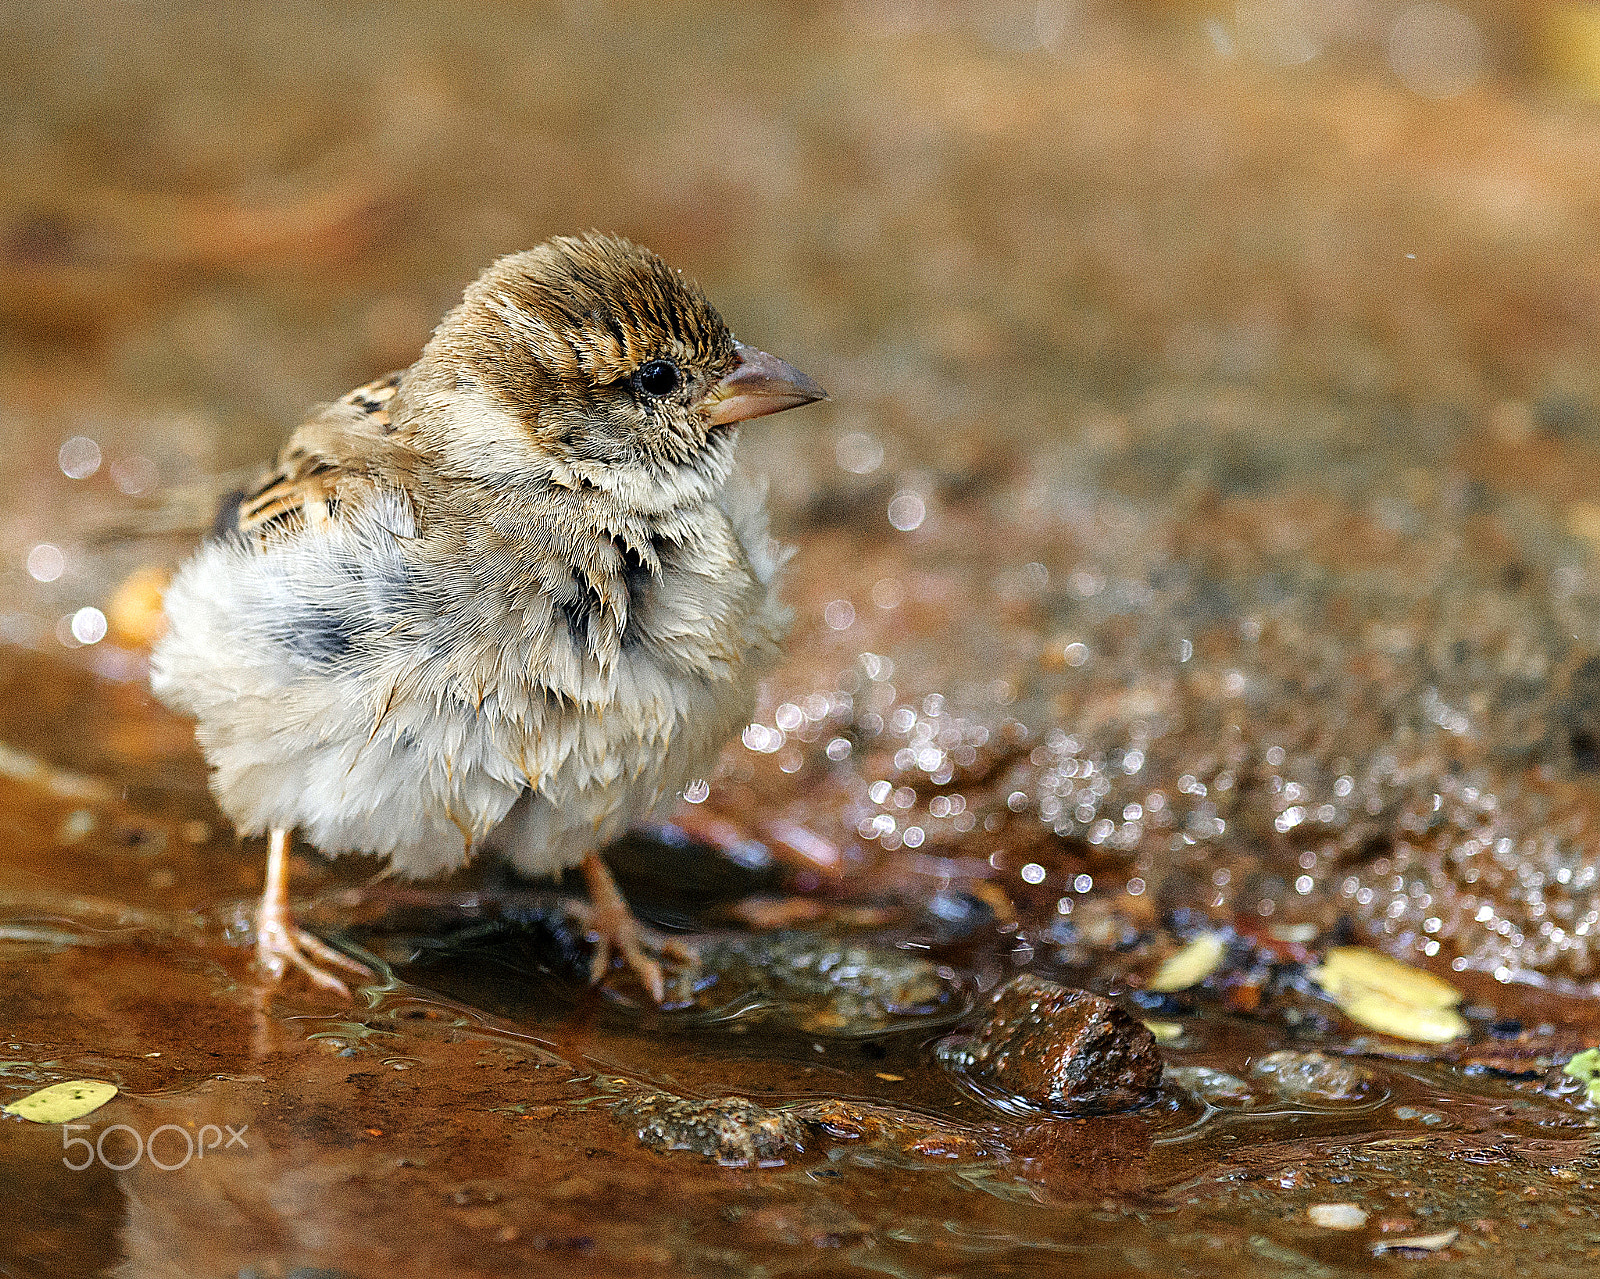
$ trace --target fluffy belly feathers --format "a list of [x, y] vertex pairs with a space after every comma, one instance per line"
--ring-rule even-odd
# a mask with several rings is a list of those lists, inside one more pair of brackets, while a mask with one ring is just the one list
[[195, 717], [216, 800], [244, 835], [291, 827], [327, 853], [358, 851], [386, 856], [397, 874], [415, 878], [454, 870], [486, 841], [526, 874], [552, 873], [575, 863], [711, 768], [723, 744], [749, 717], [757, 681], [770, 664], [787, 617], [769, 588], [775, 562], [757, 545], [743, 591], [722, 602], [693, 600], [694, 577], [679, 576], [658, 610], [670, 617], [718, 611], [738, 624], [718, 642], [740, 660], [677, 664], [671, 644], [653, 644], [643, 596], [611, 663], [598, 662], [559, 609], [491, 608], [481, 593], [469, 601], [428, 596], [412, 583], [393, 511], [263, 548], [236, 540], [210, 542], [183, 568], [168, 593], [169, 630], [152, 657], [152, 687], [169, 706]]

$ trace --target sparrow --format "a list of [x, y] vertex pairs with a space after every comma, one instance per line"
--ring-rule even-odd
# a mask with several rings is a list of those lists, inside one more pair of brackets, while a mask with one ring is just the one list
[[410, 878], [445, 875], [486, 849], [532, 877], [583, 868], [597, 981], [618, 955], [660, 1003], [663, 977], [600, 854], [608, 841], [709, 770], [726, 741], [750, 719], [758, 680], [774, 665], [791, 616], [775, 590], [784, 554], [769, 537], [763, 490], [734, 472], [738, 423], [827, 397], [817, 384], [787, 362], [737, 341], [701, 289], [650, 251], [617, 237], [592, 234], [556, 238], [493, 263], [438, 325], [415, 363], [313, 411], [260, 482], [224, 502], [212, 534], [180, 569], [165, 595], [166, 632], [151, 653], [151, 685], [164, 704], [194, 718], [215, 798], [242, 835], [270, 839], [257, 931], [258, 961], [274, 981], [294, 966], [323, 988], [349, 995], [333, 968], [368, 977], [367, 969], [296, 925], [288, 904], [288, 853], [293, 832], [327, 855], [356, 850], [387, 859], [387, 872]]

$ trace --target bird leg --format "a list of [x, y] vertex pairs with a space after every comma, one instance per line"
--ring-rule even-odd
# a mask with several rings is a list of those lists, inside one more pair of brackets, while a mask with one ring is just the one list
[[[591, 963], [591, 981], [598, 985], [608, 972], [614, 952], [636, 974], [656, 1004], [664, 1002], [665, 987], [660, 963], [645, 953], [642, 943], [647, 933], [631, 912], [607, 866], [596, 851], [585, 854], [581, 867], [590, 897], [587, 924], [595, 946]], [[681, 942], [669, 940], [660, 945], [661, 952], [681, 961], [693, 960], [693, 952]]]
[[365, 966], [328, 945], [296, 925], [289, 910], [288, 891], [288, 855], [290, 835], [288, 830], [275, 828], [270, 833], [266, 881], [258, 915], [257, 936], [257, 961], [273, 981], [281, 980], [289, 963], [300, 969], [317, 985], [346, 999], [350, 998], [350, 990], [344, 981], [313, 961], [317, 960], [341, 968], [360, 978], [370, 978], [375, 975]]

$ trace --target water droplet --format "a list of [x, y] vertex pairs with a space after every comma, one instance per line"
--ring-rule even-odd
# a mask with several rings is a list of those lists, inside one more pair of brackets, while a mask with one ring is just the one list
[[839, 437], [835, 444], [835, 459], [840, 468], [852, 474], [865, 475], [875, 471], [882, 463], [885, 454], [882, 444], [872, 436], [862, 432], [850, 432]]
[[87, 606], [76, 611], [72, 616], [70, 626], [72, 636], [82, 645], [91, 645], [97, 643], [105, 637], [108, 627], [105, 615], [99, 608]]
[[924, 499], [917, 493], [907, 490], [902, 490], [895, 495], [888, 504], [887, 512], [889, 521], [893, 527], [900, 531], [913, 531], [922, 525], [926, 517], [926, 505]]
[[64, 554], [55, 545], [42, 543], [33, 547], [27, 555], [26, 566], [29, 575], [39, 582], [46, 583], [55, 581], [62, 576], [65, 566]]
[[142, 455], [134, 454], [118, 460], [111, 465], [111, 476], [119, 491], [128, 496], [135, 496], [148, 492], [156, 487], [159, 481], [159, 470], [151, 459]]
[[102, 461], [102, 452], [96, 441], [86, 436], [75, 436], [64, 442], [58, 452], [58, 464], [62, 472], [71, 479], [83, 479], [94, 475], [100, 468]]
[[784, 745], [785, 734], [780, 730], [758, 723], [752, 723], [742, 732], [741, 739], [747, 748], [758, 753], [774, 753]]

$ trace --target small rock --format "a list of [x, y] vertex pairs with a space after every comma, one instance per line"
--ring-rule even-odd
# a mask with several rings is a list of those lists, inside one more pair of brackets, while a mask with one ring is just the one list
[[695, 995], [702, 1007], [714, 1007], [735, 998], [746, 1003], [754, 1002], [773, 1021], [789, 1024], [808, 1033], [854, 1035], [877, 1033], [945, 1010], [957, 991], [926, 959], [889, 947], [800, 932], [782, 933], [706, 943], [698, 947], [702, 974], [714, 978]]
[[617, 1116], [637, 1122], [637, 1135], [644, 1144], [663, 1150], [684, 1150], [714, 1159], [725, 1166], [750, 1166], [778, 1164], [803, 1151], [803, 1121], [787, 1112], [765, 1108], [743, 1097], [731, 1096], [698, 1102], [657, 1092], [629, 1100], [617, 1107]]
[[1247, 1082], [1229, 1073], [1206, 1066], [1168, 1067], [1164, 1074], [1166, 1082], [1187, 1092], [1197, 1099], [1214, 1106], [1248, 1106], [1255, 1098]]
[[817, 1127], [823, 1136], [837, 1140], [858, 1141], [886, 1150], [927, 1158], [975, 1161], [988, 1158], [991, 1153], [974, 1134], [923, 1115], [844, 1099], [826, 1099], [798, 1105], [792, 1112], [795, 1117]]
[[946, 1065], [970, 1078], [982, 1091], [999, 1094], [1025, 1107], [1061, 1113], [1109, 1113], [1149, 1105], [1155, 1098], [1162, 1079], [1162, 1063], [1151, 1032], [1108, 999], [1024, 974], [995, 992], [989, 1017], [972, 1036], [945, 1041], [940, 1054]]
[[1372, 1074], [1361, 1066], [1314, 1051], [1280, 1050], [1256, 1061], [1252, 1068], [1254, 1075], [1270, 1081], [1284, 1099], [1302, 1102], [1340, 1103], [1365, 1099], [1373, 1089]]
[[994, 906], [970, 893], [947, 888], [932, 895], [923, 907], [923, 924], [936, 946], [950, 946], [976, 938], [995, 925], [997, 918]]

